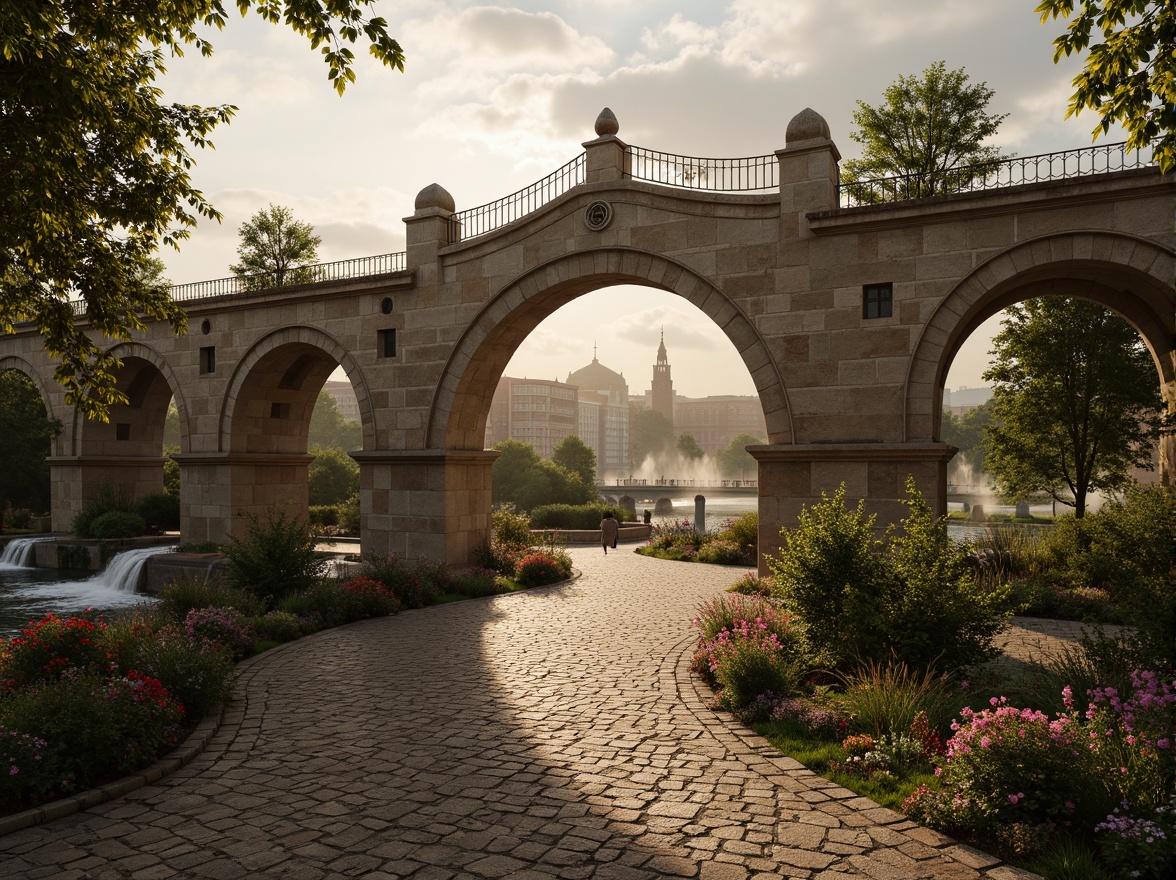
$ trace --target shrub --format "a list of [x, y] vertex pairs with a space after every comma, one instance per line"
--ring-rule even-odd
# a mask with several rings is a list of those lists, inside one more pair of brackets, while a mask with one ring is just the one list
[[58, 793], [62, 794], [137, 769], [150, 763], [177, 733], [182, 710], [159, 681], [133, 671], [112, 679], [88, 673], [70, 675], [9, 694], [0, 704], [0, 729], [25, 734], [45, 742], [43, 758], [60, 783]]
[[0, 727], [0, 810], [6, 808], [17, 809], [25, 805], [46, 799], [59, 789], [61, 782], [55, 768], [47, 759], [47, 742], [39, 737]]
[[194, 644], [178, 626], [165, 626], [156, 631], [153, 638], [139, 640], [134, 661], [137, 669], [160, 680], [175, 700], [184, 707], [187, 718], [202, 718], [229, 698], [235, 678], [235, 667], [230, 651], [226, 648], [217, 648], [206, 643]]
[[249, 618], [249, 622], [259, 641], [277, 642], [282, 643], [294, 640], [301, 636], [302, 630], [296, 615], [286, 611], [272, 611], [262, 616]]
[[30, 528], [32, 514], [28, 508], [15, 508], [7, 511], [4, 517], [0, 519], [6, 520], [8, 527], [14, 529], [20, 529], [22, 530]]
[[72, 525], [74, 534], [81, 538], [94, 538], [92, 527], [94, 521], [104, 514], [113, 511], [132, 513], [136, 510], [132, 493], [124, 487], [114, 487], [108, 484], [102, 484], [96, 497], [84, 503], [80, 512], [75, 515]]
[[251, 654], [254, 643], [254, 635], [248, 625], [243, 622], [240, 613], [233, 609], [211, 607], [190, 610], [184, 620], [184, 628], [189, 640], [196, 645], [210, 644], [215, 647], [225, 646], [236, 661], [240, 661]]
[[142, 516], [137, 513], [113, 510], [102, 514], [94, 519], [89, 526], [89, 537], [99, 539], [118, 539], [134, 537], [143, 534], [147, 531], [147, 525]]
[[376, 554], [365, 557], [362, 575], [380, 583], [397, 598], [404, 608], [419, 608], [435, 603], [448, 586], [448, 573], [443, 564], [434, 564], [423, 558], [412, 564], [393, 553], [383, 557]]
[[716, 537], [706, 541], [699, 546], [696, 555], [697, 561], [703, 563], [731, 565], [746, 564], [746, 552], [734, 541]]
[[1153, 810], [1149, 809], [1146, 816], [1133, 816], [1121, 808], [1116, 808], [1106, 820], [1095, 827], [1101, 855], [1117, 877], [1170, 878], [1176, 871], [1176, 848], [1172, 845], [1176, 836], [1176, 794]]
[[105, 671], [112, 659], [101, 637], [102, 624], [83, 618], [60, 619], [50, 612], [40, 620], [23, 628], [19, 636], [5, 643], [0, 643], [0, 686], [9, 693], [42, 682], [58, 680], [65, 672], [81, 670]]
[[227, 552], [228, 560], [227, 579], [232, 586], [252, 592], [268, 603], [310, 587], [323, 574], [324, 562], [315, 551], [316, 542], [305, 521], [298, 517], [288, 517], [286, 512], [270, 509], [266, 523], [262, 523], [255, 515], [249, 514], [246, 538], [231, 537]]
[[497, 582], [497, 572], [490, 569], [474, 567], [455, 571], [451, 577], [450, 588], [452, 592], [473, 598], [493, 595], [504, 592], [504, 588]]
[[495, 508], [491, 514], [493, 539], [506, 550], [517, 552], [526, 550], [532, 546], [533, 538], [530, 532], [530, 518], [525, 514], [516, 512], [510, 507]]
[[530, 529], [576, 529], [589, 530], [598, 529], [602, 520], [610, 513], [620, 522], [624, 521], [626, 512], [621, 507], [600, 502], [579, 505], [561, 504], [542, 505], [531, 510], [529, 518]]
[[728, 588], [729, 592], [765, 597], [772, 596], [775, 585], [773, 577], [759, 577], [755, 571], [750, 571]]
[[334, 527], [339, 525], [339, 515], [338, 508], [334, 505], [311, 505], [308, 509], [308, 521], [310, 525], [317, 527]]
[[996, 656], [993, 639], [1002, 626], [1008, 597], [1000, 591], [984, 590], [977, 585], [966, 550], [954, 544], [947, 533], [945, 520], [935, 518], [911, 479], [907, 479], [908, 513], [897, 531], [890, 531], [885, 545], [872, 536], [876, 517], [864, 515], [864, 500], [853, 510], [846, 509], [844, 484], [829, 499], [802, 511], [797, 529], [782, 534], [786, 541], [779, 558], [768, 557], [768, 564], [776, 578], [778, 592], [803, 623], [811, 652], [818, 661], [843, 670], [856, 662], [884, 662], [890, 658], [924, 670], [940, 663], [962, 668]]
[[744, 551], [750, 551], [754, 557], [758, 543], [759, 518], [757, 511], [751, 511], [728, 521], [722, 530], [719, 536], [732, 541]]
[[401, 604], [397, 597], [381, 583], [368, 577], [359, 576], [342, 583], [345, 600], [343, 613], [348, 622], [357, 620], [394, 614], [400, 610]]
[[171, 494], [166, 492], [147, 494], [137, 503], [136, 510], [148, 526], [167, 531], [179, 530], [180, 525], [180, 501], [178, 495]]
[[534, 552], [522, 558], [517, 564], [515, 578], [520, 585], [528, 587], [541, 586], [555, 583], [566, 578], [570, 572], [570, 558], [567, 565], [554, 554], [546, 552]]
[[361, 510], [359, 494], [354, 492], [344, 501], [337, 505], [340, 526], [342, 530], [350, 534], [359, 534], [361, 527]]
[[264, 602], [251, 592], [231, 586], [222, 579], [199, 576], [189, 576], [176, 579], [166, 584], [159, 593], [160, 601], [156, 606], [159, 614], [178, 623], [183, 622], [191, 610], [211, 607], [233, 609], [246, 617], [254, 617], [262, 614], [265, 609]]

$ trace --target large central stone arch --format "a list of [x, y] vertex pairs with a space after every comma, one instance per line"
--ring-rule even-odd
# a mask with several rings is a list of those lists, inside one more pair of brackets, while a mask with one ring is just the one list
[[430, 409], [427, 435], [429, 448], [482, 450], [486, 420], [495, 387], [514, 352], [539, 323], [562, 306], [587, 293], [616, 284], [644, 285], [679, 295], [700, 309], [720, 327], [737, 349], [754, 382], [765, 414], [770, 444], [791, 444], [794, 434], [785, 385], [763, 339], [752, 321], [718, 288], [701, 275], [672, 258], [631, 248], [604, 247], [555, 258], [520, 274], [496, 293], [469, 324], [447, 361]]
[[1128, 234], [1091, 230], [1053, 234], [1028, 241], [995, 255], [962, 279], [940, 303], [922, 330], [910, 362], [904, 399], [906, 440], [939, 440], [943, 390], [950, 364], [964, 341], [980, 324], [1004, 308], [1034, 296], [1059, 295], [1089, 299], [1118, 313], [1137, 330], [1154, 356], [1164, 398], [1170, 408], [1176, 405], [1176, 342], [1173, 319], [1176, 314], [1176, 256], [1150, 240]]

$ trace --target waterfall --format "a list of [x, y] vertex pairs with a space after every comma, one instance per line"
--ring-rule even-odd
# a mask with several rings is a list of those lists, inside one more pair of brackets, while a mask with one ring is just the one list
[[0, 567], [15, 567], [24, 568], [31, 567], [33, 562], [34, 544], [53, 539], [41, 537], [39, 538], [14, 538], [5, 546], [0, 556]]
[[161, 553], [173, 551], [173, 547], [169, 545], [134, 549], [120, 552], [111, 559], [105, 570], [93, 578], [111, 589], [133, 593], [138, 592], [139, 579], [144, 565], [149, 557]]

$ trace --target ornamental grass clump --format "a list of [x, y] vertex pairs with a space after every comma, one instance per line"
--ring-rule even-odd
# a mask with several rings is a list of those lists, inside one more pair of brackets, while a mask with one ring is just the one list
[[945, 728], [956, 713], [961, 701], [956, 694], [950, 678], [933, 670], [916, 670], [894, 660], [885, 663], [871, 662], [839, 676], [843, 688], [842, 703], [857, 728], [876, 737], [909, 732], [920, 713], [926, 718], [931, 729]]

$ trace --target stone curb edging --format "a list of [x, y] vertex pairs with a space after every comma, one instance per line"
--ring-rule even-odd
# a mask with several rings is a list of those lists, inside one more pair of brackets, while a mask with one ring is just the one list
[[[179, 746], [141, 771], [89, 790], [0, 818], [0, 837], [94, 807], [158, 781], [184, 767], [203, 752], [219, 730], [227, 715], [227, 705], [223, 704], [215, 712], [205, 717]], [[236, 665], [237, 680], [234, 691], [241, 682], [246, 672], [290, 646], [341, 628], [332, 627], [273, 647], [262, 654], [249, 658]], [[523, 591], [528, 592], [575, 582], [583, 575], [581, 571], [575, 568], [566, 580]], [[514, 594], [506, 593], [480, 598], [497, 598]], [[368, 621], [356, 621], [346, 626]]]
[[817, 781], [821, 794], [860, 811], [865, 818], [909, 839], [911, 843], [931, 848], [977, 871], [990, 880], [1044, 880], [1039, 875], [1004, 863], [996, 857], [961, 843], [941, 833], [917, 824], [905, 816], [823, 778], [794, 759], [779, 752], [763, 737], [728, 713], [708, 706], [707, 694], [714, 694], [689, 672], [690, 662], [697, 643], [697, 636], [691, 635], [682, 641], [669, 670], [663, 668], [662, 678], [670, 678], [683, 706], [700, 724], [750, 766], [762, 761], [770, 764], [776, 772], [763, 775], [786, 775], [793, 778], [805, 777]]

